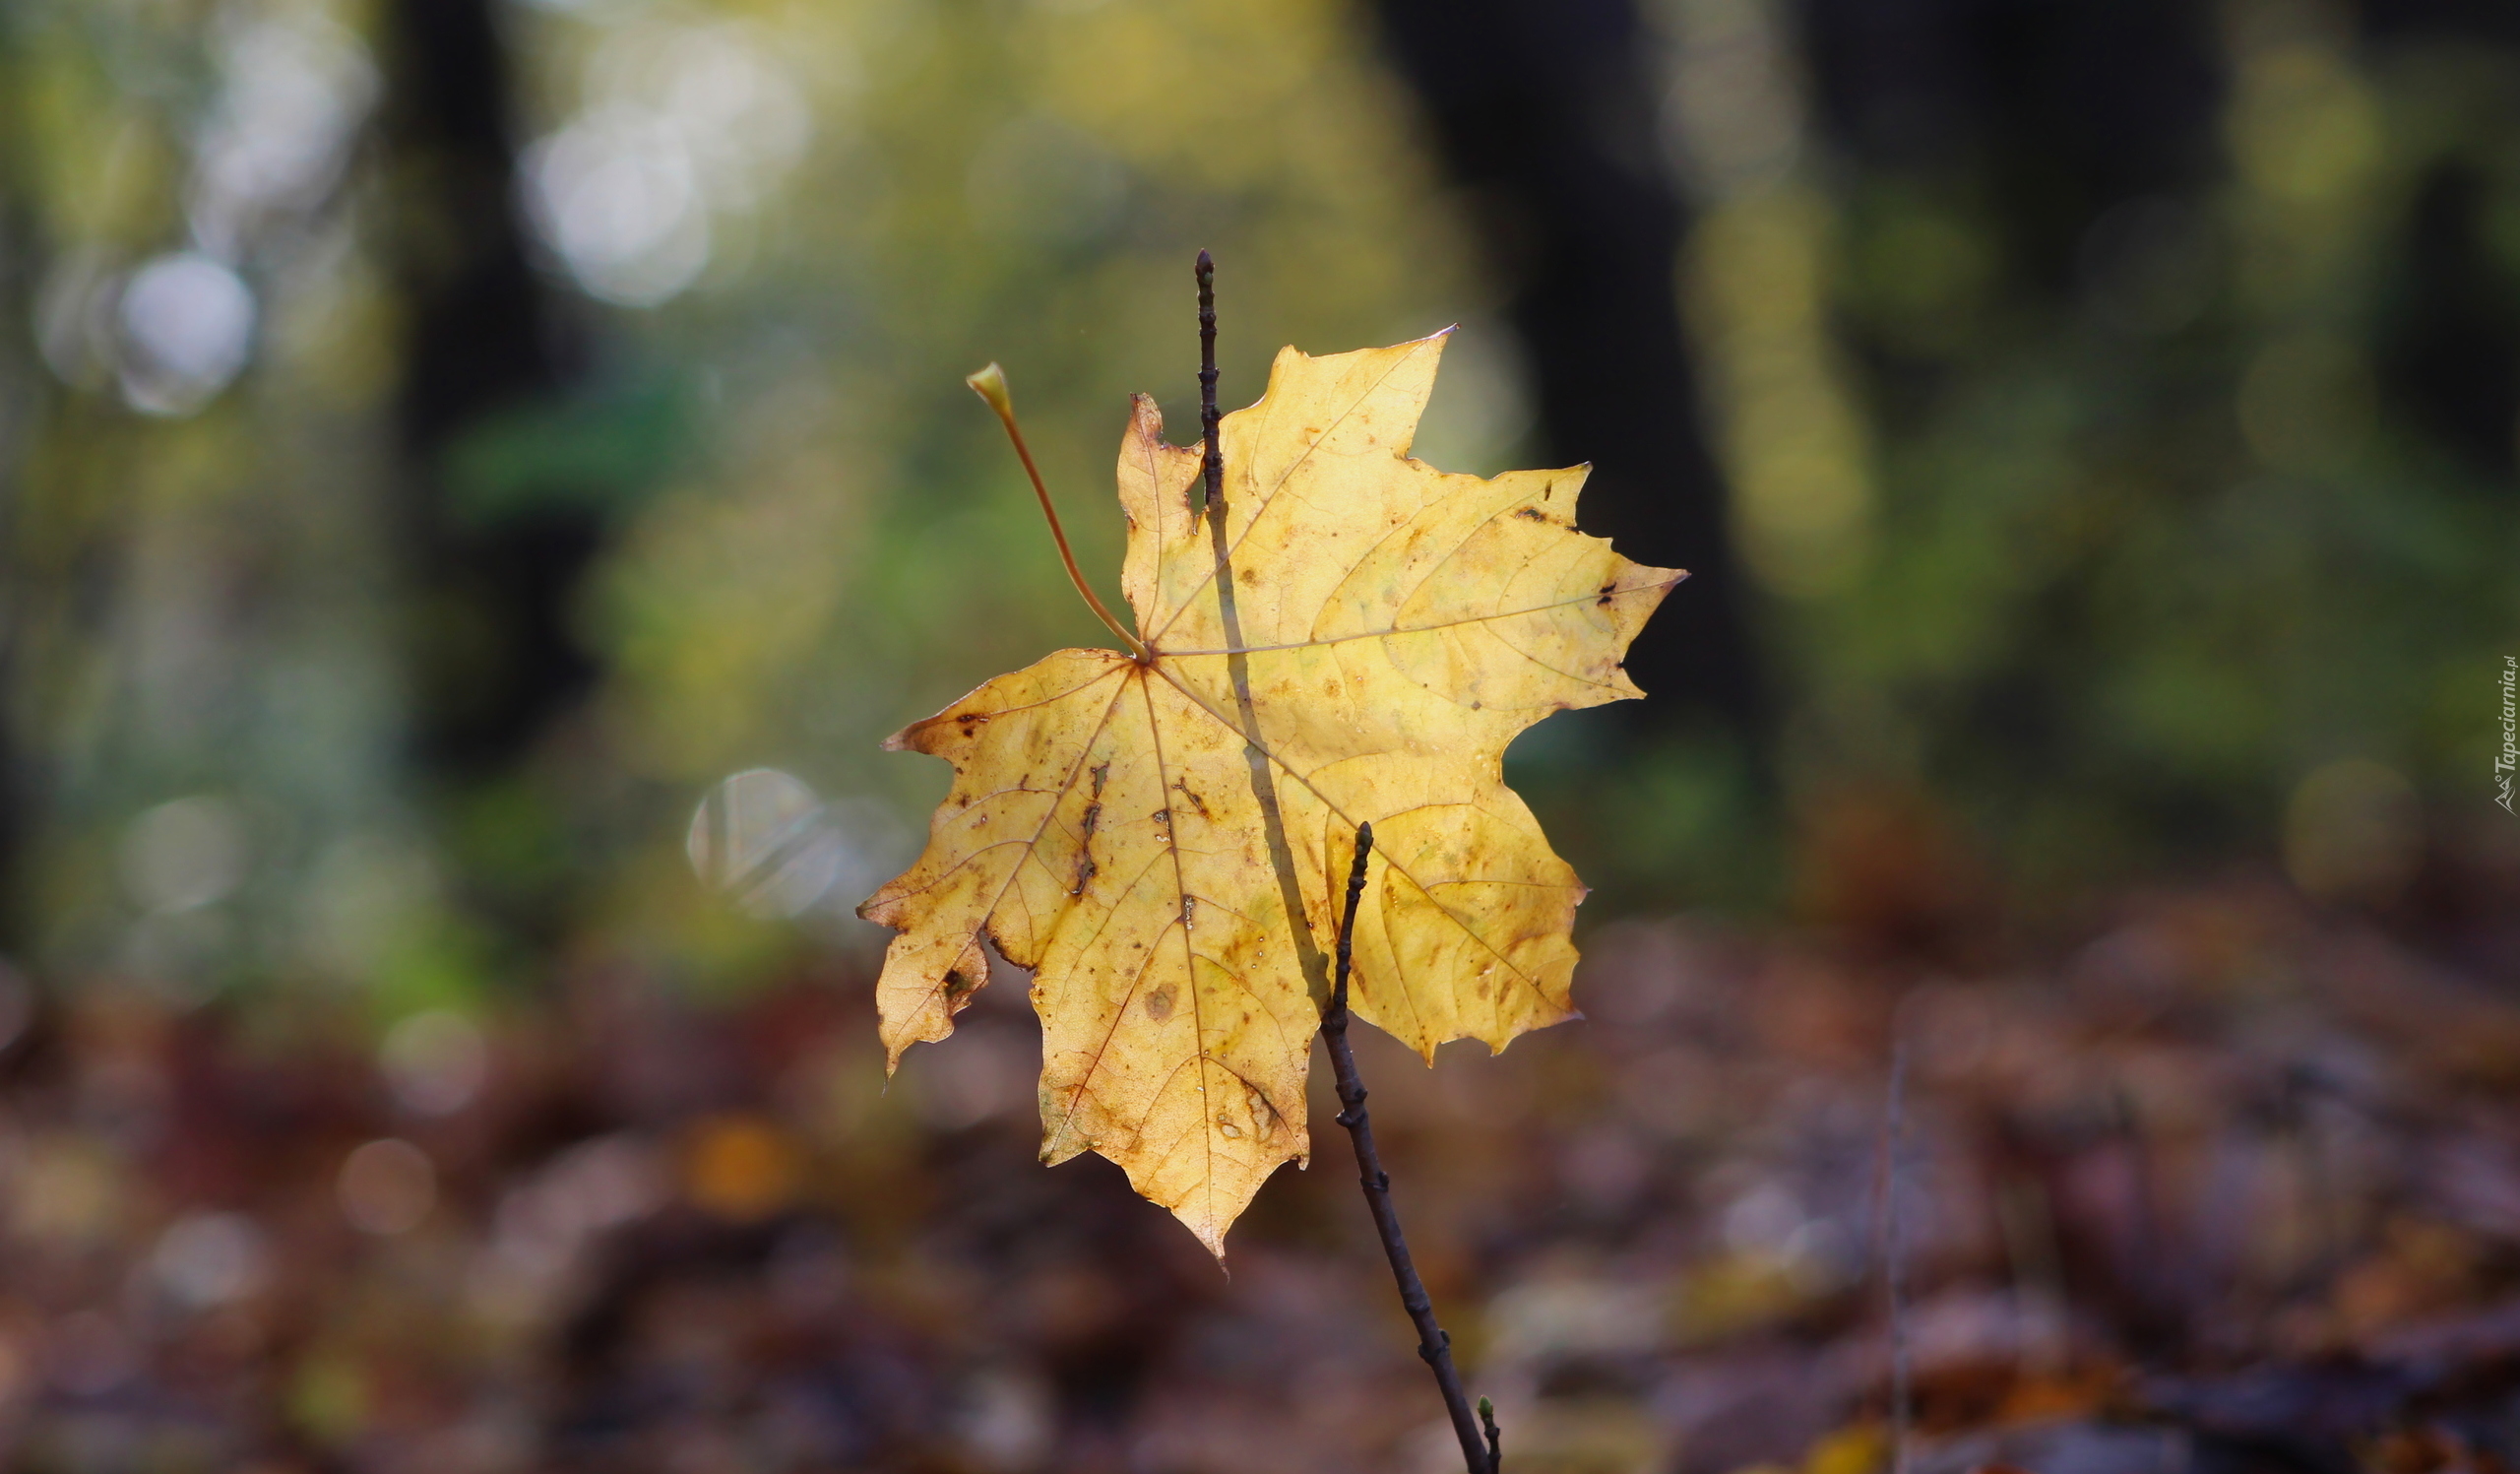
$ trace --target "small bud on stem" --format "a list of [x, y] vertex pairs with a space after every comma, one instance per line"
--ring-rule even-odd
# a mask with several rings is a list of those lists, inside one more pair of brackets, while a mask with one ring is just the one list
[[988, 404], [1000, 418], [1031, 481], [1071, 581], [1090, 609], [1122, 640], [1134, 658], [1144, 663], [1150, 658], [1148, 648], [1113, 615], [1084, 579], [1044, 483], [1018, 424], [1004, 371], [994, 361], [967, 377], [966, 383]]

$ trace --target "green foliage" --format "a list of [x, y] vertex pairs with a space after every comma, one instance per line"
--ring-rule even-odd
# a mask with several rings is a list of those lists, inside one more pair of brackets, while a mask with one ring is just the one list
[[[1354, 11], [1328, 2], [581, 5], [506, 9], [551, 330], [583, 348], [584, 374], [472, 424], [444, 457], [455, 524], [478, 533], [591, 511], [603, 539], [565, 617], [599, 677], [510, 771], [443, 782], [414, 778], [415, 651], [476, 648], [486, 670], [509, 634], [415, 596], [404, 427], [410, 265], [454, 238], [409, 204], [428, 164], [381, 148], [378, 20], [366, 7], [112, 8], [33, 0], [0, 16], [8, 336], [4, 344], [8, 755], [32, 803], [18, 830], [10, 947], [68, 977], [156, 976], [175, 987], [371, 985], [421, 999], [538, 983], [560, 957], [613, 956], [732, 987], [813, 944], [869, 939], [826, 900], [778, 914], [815, 874], [883, 870], [943, 779], [876, 756], [880, 737], [1046, 646], [1095, 641], [962, 374], [993, 357], [1017, 372], [1037, 447], [1090, 570], [1115, 564], [1108, 426], [1132, 389], [1191, 419], [1191, 251], [1222, 263], [1226, 400], [1254, 398], [1270, 351], [1394, 341], [1468, 318], [1419, 446], [1438, 465], [1494, 472], [1530, 420], [1475, 269], [1482, 224], [1437, 184]], [[1608, 907], [1782, 905], [1804, 824], [1850, 785], [1936, 796], [2021, 890], [2050, 896], [2149, 867], [2277, 856], [2308, 776], [2342, 759], [2373, 759], [2451, 808], [2475, 797], [2490, 764], [2493, 667], [2517, 624], [2506, 444], [2478, 450], [2440, 427], [2403, 367], [2444, 180], [2466, 192], [2475, 310], [2505, 355], [2520, 284], [2520, 198], [2506, 52], [2356, 39], [2301, 3], [2234, 11], [2219, 163], [2196, 189], [2112, 211], [2058, 270], [2005, 224], [2023, 180], [1958, 157], [1907, 171], [1824, 159], [1813, 107], [1772, 77], [1804, 162], [1701, 169], [1699, 231], [1678, 269], [1775, 659], [1776, 751], [1700, 733], [1643, 742], [1560, 717], [1514, 748], [1513, 771]], [[591, 264], [564, 248], [568, 150], [670, 114], [690, 131], [689, 206], [646, 256]], [[199, 248], [230, 265], [256, 306], [248, 364], [196, 399], [136, 356], [116, 303], [138, 270]], [[693, 885], [683, 847], [693, 807], [724, 779], [759, 767], [801, 778], [847, 852], [751, 856], [729, 883], [787, 899], [732, 906]], [[293, 193], [219, 207], [215, 154], [245, 127], [269, 57], [332, 89], [287, 138], [331, 140]], [[245, 859], [207, 901], [153, 902], [133, 880], [147, 815], [185, 798], [212, 800]]]

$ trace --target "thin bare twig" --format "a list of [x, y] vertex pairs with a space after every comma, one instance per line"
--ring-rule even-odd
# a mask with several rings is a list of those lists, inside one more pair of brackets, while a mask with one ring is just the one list
[[[1231, 548], [1226, 525], [1228, 510], [1223, 493], [1215, 349], [1216, 329], [1213, 263], [1208, 251], [1200, 250], [1195, 267], [1201, 326], [1201, 415], [1205, 437], [1206, 515], [1216, 562], [1210, 586], [1215, 591], [1227, 657], [1227, 673], [1245, 741], [1244, 752], [1250, 784], [1286, 915], [1294, 920], [1306, 915], [1297, 868], [1276, 793], [1270, 759], [1260, 743], [1261, 728], [1249, 675], [1249, 659], [1239, 620], [1237, 585], [1230, 563]], [[1329, 988], [1328, 963], [1307, 926], [1291, 927], [1298, 965], [1314, 996], [1326, 996]]]
[[1484, 1442], [1452, 1361], [1448, 1335], [1439, 1327], [1428, 1296], [1416, 1269], [1391, 1198], [1389, 1175], [1382, 1169], [1365, 1105], [1367, 1093], [1362, 1084], [1348, 1038], [1348, 994], [1355, 918], [1363, 890], [1371, 848], [1370, 823], [1359, 825], [1337, 945], [1335, 981], [1320, 1029], [1331, 1058], [1343, 1111], [1335, 1120], [1351, 1133], [1360, 1173], [1360, 1183], [1404, 1304], [1419, 1335], [1418, 1354], [1428, 1365], [1443, 1395], [1471, 1474], [1497, 1474], [1501, 1454], [1490, 1405], [1482, 1398], [1479, 1407], [1485, 1422]]
[[[1371, 825], [1360, 824], [1337, 946], [1335, 982], [1331, 983], [1321, 1028], [1331, 1058], [1343, 1111], [1336, 1119], [1352, 1134], [1367, 1202], [1406, 1308], [1420, 1336], [1418, 1351], [1436, 1378], [1465, 1455], [1468, 1474], [1499, 1474], [1500, 1440], [1488, 1402], [1480, 1399], [1479, 1418], [1484, 1425], [1484, 1444], [1451, 1358], [1448, 1337], [1438, 1324], [1398, 1222], [1364, 1105], [1366, 1097], [1347, 1036], [1349, 980], [1353, 964], [1353, 936], [1371, 849]], [[1295, 867], [1265, 755], [1256, 742], [1259, 729], [1249, 682], [1227, 531], [1217, 385], [1214, 267], [1209, 252], [1201, 250], [1196, 261], [1202, 354], [1200, 373], [1204, 501], [1217, 560], [1215, 583], [1228, 653], [1228, 673], [1247, 735], [1246, 756], [1264, 832], [1303, 972], [1315, 988], [1323, 982], [1324, 962], [1305, 926]]]
[[1214, 295], [1214, 266], [1209, 251], [1201, 249], [1196, 260], [1195, 277], [1197, 282], [1202, 359], [1199, 380], [1201, 387], [1201, 421], [1204, 446], [1202, 511], [1216, 511], [1221, 508], [1222, 465], [1220, 438], [1221, 416], [1216, 395], [1219, 372], [1216, 360], [1216, 319]]

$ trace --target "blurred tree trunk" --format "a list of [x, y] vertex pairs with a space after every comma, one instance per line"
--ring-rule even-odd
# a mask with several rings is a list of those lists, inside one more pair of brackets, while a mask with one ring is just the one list
[[590, 686], [596, 669], [567, 627], [569, 594], [598, 546], [600, 522], [591, 509], [559, 506], [491, 520], [467, 507], [449, 454], [487, 419], [558, 393], [572, 375], [562, 320], [531, 262], [519, 214], [510, 68], [491, 0], [395, 0], [386, 30], [391, 87], [384, 126], [398, 212], [391, 250], [406, 287], [410, 325], [399, 417], [408, 463], [404, 519], [410, 561], [418, 758], [433, 778], [461, 782], [498, 775], [528, 753], [550, 722]]
[[1612, 538], [1626, 556], [1693, 572], [1635, 644], [1626, 667], [1653, 698], [1630, 715], [1663, 731], [1713, 721], [1762, 747], [1769, 706], [1749, 621], [1750, 601], [1728, 533], [1725, 490], [1702, 426], [1699, 391], [1679, 318], [1674, 278], [1686, 214], [1661, 151], [1648, 42], [1629, 0], [1375, 0], [1374, 8], [1398, 66], [1418, 92], [1448, 173], [1467, 192], [1538, 393], [1544, 458], [1550, 464], [1593, 463], [1579, 518], [1587, 531]]
[[1817, 96], [1818, 119], [1836, 155], [1866, 170], [1968, 183], [1973, 197], [1992, 204], [2009, 268], [2053, 304], [2070, 306], [2085, 231], [2110, 207], [2139, 196], [2189, 191], [2219, 176], [2223, 163], [2219, 131], [2222, 83], [2214, 8], [2171, 0], [1800, 0], [1796, 7]]
[[[2487, 485], [2507, 494], [2520, 487], [2520, 264], [2495, 238], [2509, 228], [2494, 222], [2494, 166], [2480, 150], [2436, 161], [2419, 182], [2390, 295], [2391, 314], [2379, 331], [2378, 356], [2383, 392], [2470, 467]], [[2520, 7], [2494, 0], [2400, 0], [2367, 8], [2362, 17], [2366, 36], [2379, 44], [2477, 55], [2488, 48], [2520, 52]]]

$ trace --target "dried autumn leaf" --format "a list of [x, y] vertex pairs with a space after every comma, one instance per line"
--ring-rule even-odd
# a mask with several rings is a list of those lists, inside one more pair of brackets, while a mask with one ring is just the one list
[[1308, 1157], [1304, 1084], [1355, 827], [1370, 821], [1378, 857], [1355, 937], [1354, 1012], [1429, 1057], [1444, 1040], [1473, 1036], [1499, 1050], [1518, 1034], [1570, 1016], [1571, 917], [1585, 890], [1502, 778], [1501, 755], [1515, 735], [1549, 713], [1641, 695], [1618, 665], [1627, 645], [1679, 574], [1633, 564], [1573, 526], [1583, 468], [1480, 478], [1442, 473], [1406, 456], [1446, 337], [1318, 358], [1284, 349], [1261, 401], [1222, 420], [1223, 519], [1196, 508], [1201, 452], [1164, 444], [1154, 402], [1138, 396], [1118, 466], [1128, 530], [1123, 586], [1146, 656], [1071, 648], [989, 683], [887, 743], [947, 758], [957, 771], [920, 860], [859, 909], [898, 930], [878, 986], [883, 1037], [894, 1063], [910, 1043], [941, 1040], [988, 973], [980, 936], [1034, 976], [1033, 998], [1045, 1034], [1040, 1098], [1046, 1163], [1098, 1150], [1221, 1255], [1223, 1235], [1277, 1164]]

